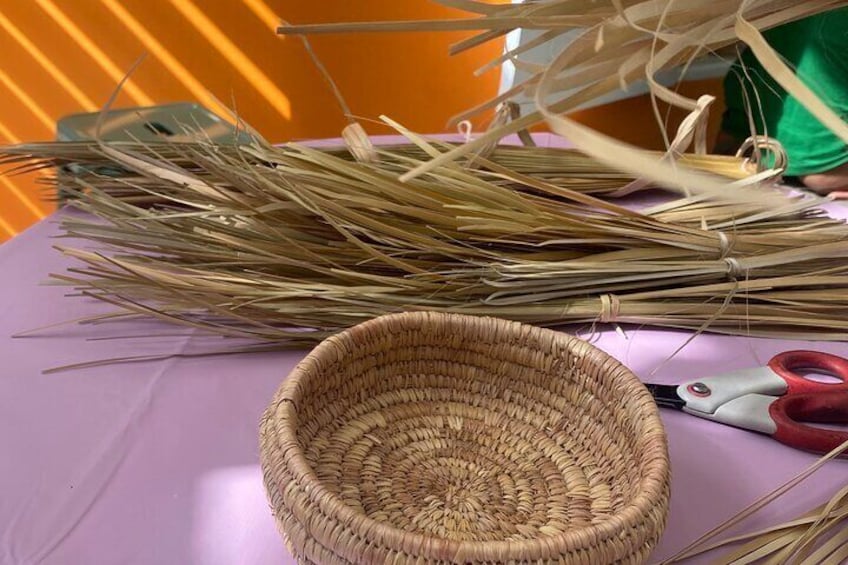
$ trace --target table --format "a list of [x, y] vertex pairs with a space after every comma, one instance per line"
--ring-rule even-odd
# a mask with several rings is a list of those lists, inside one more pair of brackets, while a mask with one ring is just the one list
[[[0, 565], [133, 564], [265, 565], [294, 563], [278, 537], [263, 489], [258, 460], [258, 421], [274, 390], [305, 353], [301, 351], [224, 356], [182, 357], [105, 365], [46, 375], [44, 369], [73, 363], [127, 356], [187, 353], [219, 343], [153, 322], [70, 325], [42, 330], [34, 337], [12, 338], [13, 334], [106, 311], [104, 305], [82, 298], [66, 298], [67, 288], [40, 284], [52, 273], [61, 272], [69, 263], [52, 248], [63, 210], [0, 247], [0, 360]], [[817, 457], [779, 444], [766, 437], [670, 411], [662, 411], [668, 432], [673, 478], [669, 524], [655, 558], [665, 557], [810, 465]], [[848, 356], [848, 345], [701, 335], [670, 360], [671, 353], [692, 336], [686, 332], [643, 329], [622, 335], [613, 331], [602, 332], [595, 343], [647, 380], [666, 382], [761, 364], [785, 349], [812, 348]], [[734, 531], [748, 531], [789, 519], [828, 499], [845, 481], [848, 462], [836, 461]]]

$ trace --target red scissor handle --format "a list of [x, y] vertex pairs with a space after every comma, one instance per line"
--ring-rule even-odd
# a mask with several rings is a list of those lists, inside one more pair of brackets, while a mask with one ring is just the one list
[[[776, 425], [777, 430], [772, 437], [785, 444], [800, 449], [822, 453], [828, 453], [848, 440], [848, 432], [814, 427], [803, 424], [800, 422], [814, 422], [836, 424], [848, 424], [848, 391], [821, 392], [819, 388], [819, 392], [802, 394], [788, 394], [777, 399], [769, 406], [769, 413]], [[843, 452], [839, 457], [848, 457], [848, 452]]]
[[[777, 355], [769, 361], [768, 366], [787, 382], [787, 395], [829, 392], [839, 392], [848, 393], [848, 360], [838, 356], [826, 353], [812, 351], [799, 350], [795, 351], [788, 351]], [[819, 370], [839, 379], [842, 383], [826, 383], [810, 380], [797, 373], [800, 369]]]

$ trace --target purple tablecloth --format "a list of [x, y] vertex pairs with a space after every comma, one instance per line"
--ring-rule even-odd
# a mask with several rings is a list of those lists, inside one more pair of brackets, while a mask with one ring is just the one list
[[[258, 421], [276, 388], [305, 352], [182, 358], [107, 365], [45, 375], [43, 369], [97, 359], [187, 352], [200, 341], [188, 331], [145, 322], [60, 327], [42, 331], [35, 337], [12, 339], [12, 334], [105, 311], [104, 306], [83, 298], [65, 298], [67, 288], [43, 285], [49, 273], [61, 272], [68, 262], [52, 249], [60, 212], [0, 247], [0, 325], [0, 565], [69, 564], [156, 564], [253, 565], [293, 563], [279, 538], [264, 494], [258, 460]], [[655, 558], [665, 557], [811, 464], [817, 457], [783, 446], [766, 437], [665, 410], [673, 474], [671, 511], [668, 527]], [[807, 347], [848, 356], [848, 345], [701, 335], [668, 362], [669, 355], [691, 336], [687, 332], [630, 329], [626, 338], [614, 332], [603, 332], [595, 343], [631, 368], [640, 378], [668, 382], [761, 364], [782, 350]], [[848, 461], [830, 463], [809, 481], [741, 526], [745, 531], [789, 519], [830, 497], [845, 481]], [[158, 332], [158, 337], [123, 339]]]

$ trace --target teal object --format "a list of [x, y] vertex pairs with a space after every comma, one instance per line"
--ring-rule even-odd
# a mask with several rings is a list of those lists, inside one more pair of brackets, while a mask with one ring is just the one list
[[124, 108], [110, 110], [105, 113], [99, 112], [73, 114], [60, 119], [57, 124], [57, 139], [61, 141], [77, 141], [95, 138], [98, 124], [101, 123], [100, 136], [103, 141], [132, 141], [136, 140], [144, 142], [164, 141], [185, 142], [187, 130], [213, 142], [223, 144], [246, 144], [251, 142], [249, 135], [243, 130], [239, 131], [231, 124], [199, 104], [186, 102], [153, 106]]
[[[98, 125], [101, 140], [109, 142], [134, 141], [151, 142], [170, 142], [177, 143], [199, 139], [225, 145], [249, 145], [253, 139], [246, 133], [199, 104], [188, 102], [181, 102], [154, 106], [123, 108], [100, 112], [82, 113], [65, 116], [57, 122], [57, 141], [81, 141], [94, 139], [98, 132]], [[67, 200], [68, 194], [62, 187], [67, 177], [83, 170], [78, 166], [62, 168], [59, 172], [58, 200], [61, 205]], [[119, 176], [123, 171], [116, 168], [100, 168], [96, 172], [102, 175]]]

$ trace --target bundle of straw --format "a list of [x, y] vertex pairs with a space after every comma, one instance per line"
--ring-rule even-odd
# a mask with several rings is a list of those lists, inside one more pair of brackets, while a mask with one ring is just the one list
[[[789, 2], [782, 0], [688, 0], [682, 3], [671, 0], [551, 0], [527, 2], [523, 4], [493, 4], [471, 0], [435, 0], [441, 3], [476, 14], [474, 18], [437, 21], [366, 22], [307, 25], [282, 25], [277, 33], [286, 34], [392, 31], [478, 30], [478, 34], [455, 45], [451, 51], [456, 54], [521, 28], [541, 31], [539, 37], [504, 54], [478, 71], [485, 72], [508, 60], [530, 73], [530, 79], [453, 119], [454, 123], [525, 93], [536, 100], [537, 111], [495, 128], [471, 142], [441, 154], [405, 173], [405, 181], [488, 145], [507, 134], [514, 133], [543, 120], [587, 154], [616, 169], [692, 193], [723, 195], [722, 182], [671, 162], [660, 162], [652, 155], [598, 133], [564, 116], [582, 105], [643, 80], [647, 82], [654, 100], [658, 124], [663, 127], [656, 99], [691, 112], [693, 132], [700, 139], [696, 152], [705, 152], [703, 117], [712, 98], [689, 99], [655, 81], [658, 71], [688, 65], [697, 58], [734, 46], [739, 40], [747, 44], [766, 69], [791, 94], [800, 100], [816, 116], [848, 143], [848, 126], [796, 77], [766, 43], [758, 31], [848, 4], [844, 1], [824, 0]], [[584, 30], [547, 65], [522, 63], [520, 55], [576, 29]], [[669, 150], [675, 152], [674, 142], [668, 141]]]
[[[51, 143], [2, 148], [3, 161], [25, 167], [55, 165], [124, 171], [114, 176], [79, 173], [74, 205], [97, 216], [96, 221], [73, 217], [64, 222], [68, 234], [106, 245], [104, 253], [62, 248], [85, 265], [55, 277], [128, 312], [154, 316], [228, 335], [295, 344], [311, 342], [378, 314], [408, 310], [433, 310], [497, 316], [546, 326], [570, 322], [623, 322], [756, 335], [795, 336], [836, 340], [848, 338], [848, 264], [848, 226], [824, 216], [815, 197], [789, 197], [774, 191], [768, 204], [709, 201], [699, 195], [638, 212], [480, 158], [480, 168], [470, 169], [447, 164], [409, 182], [398, 181], [398, 172], [408, 171], [450, 147], [409, 135], [419, 149], [398, 152], [376, 148], [380, 160], [370, 164], [300, 145], [225, 147], [208, 144]], [[143, 207], [121, 197], [123, 190], [152, 197], [161, 203]]]
[[[498, 145], [486, 154], [487, 159], [499, 167], [562, 187], [589, 194], [614, 197], [627, 195], [630, 191], [622, 190], [636, 180], [634, 176], [604, 164], [576, 149], [548, 148], [528, 146]], [[685, 166], [732, 181], [742, 181], [750, 178], [758, 172], [755, 165], [743, 157], [708, 154], [685, 153], [678, 156], [678, 162]], [[381, 161], [385, 170], [393, 170], [399, 174], [406, 172], [408, 161], [396, 161], [402, 157], [426, 160], [429, 156], [415, 144], [385, 146]], [[345, 147], [331, 153], [345, 159], [350, 155]], [[443, 144], [444, 149], [460, 147], [459, 143]], [[658, 161], [664, 156], [661, 152], [651, 152]], [[479, 164], [474, 156], [470, 164]], [[641, 189], [656, 185], [646, 184]]]
[[[622, 189], [637, 180], [632, 176], [605, 165], [575, 149], [528, 146], [497, 145], [487, 155], [487, 159], [498, 167], [561, 187], [589, 194], [617, 197], [627, 195]], [[54, 145], [50, 150], [57, 163], [63, 164], [62, 178], [69, 176], [83, 178], [92, 174], [112, 174], [116, 172], [111, 164], [103, 168], [102, 158], [91, 150], [90, 143]], [[755, 165], [745, 158], [721, 155], [685, 153], [678, 158], [682, 164], [731, 181], [745, 181], [754, 177], [757, 172]], [[379, 152], [381, 170], [401, 174], [408, 170], [410, 159], [421, 161], [430, 157], [426, 152], [414, 144], [383, 146]], [[131, 186], [105, 186], [111, 195], [136, 203], [152, 203], [159, 200], [148, 192], [137, 191]], [[159, 157], [179, 166], [192, 167], [192, 162], [183, 159], [182, 153], [169, 145], [156, 145]], [[347, 160], [356, 159], [346, 146], [323, 148], [329, 155]], [[238, 149], [231, 145], [220, 145], [215, 148], [216, 153], [225, 154], [231, 158], [236, 157]], [[6, 149], [11, 154], [27, 155], [29, 145]], [[506, 185], [511, 180], [490, 175], [489, 181]], [[458, 143], [440, 143], [443, 150], [458, 147]], [[41, 146], [32, 147], [33, 154], [38, 154]], [[77, 165], [72, 161], [64, 161], [66, 154], [68, 159], [78, 159]], [[654, 152], [657, 159], [662, 157], [661, 152]], [[655, 185], [647, 184], [639, 188], [649, 188]], [[761, 182], [762, 176], [755, 180]]]

